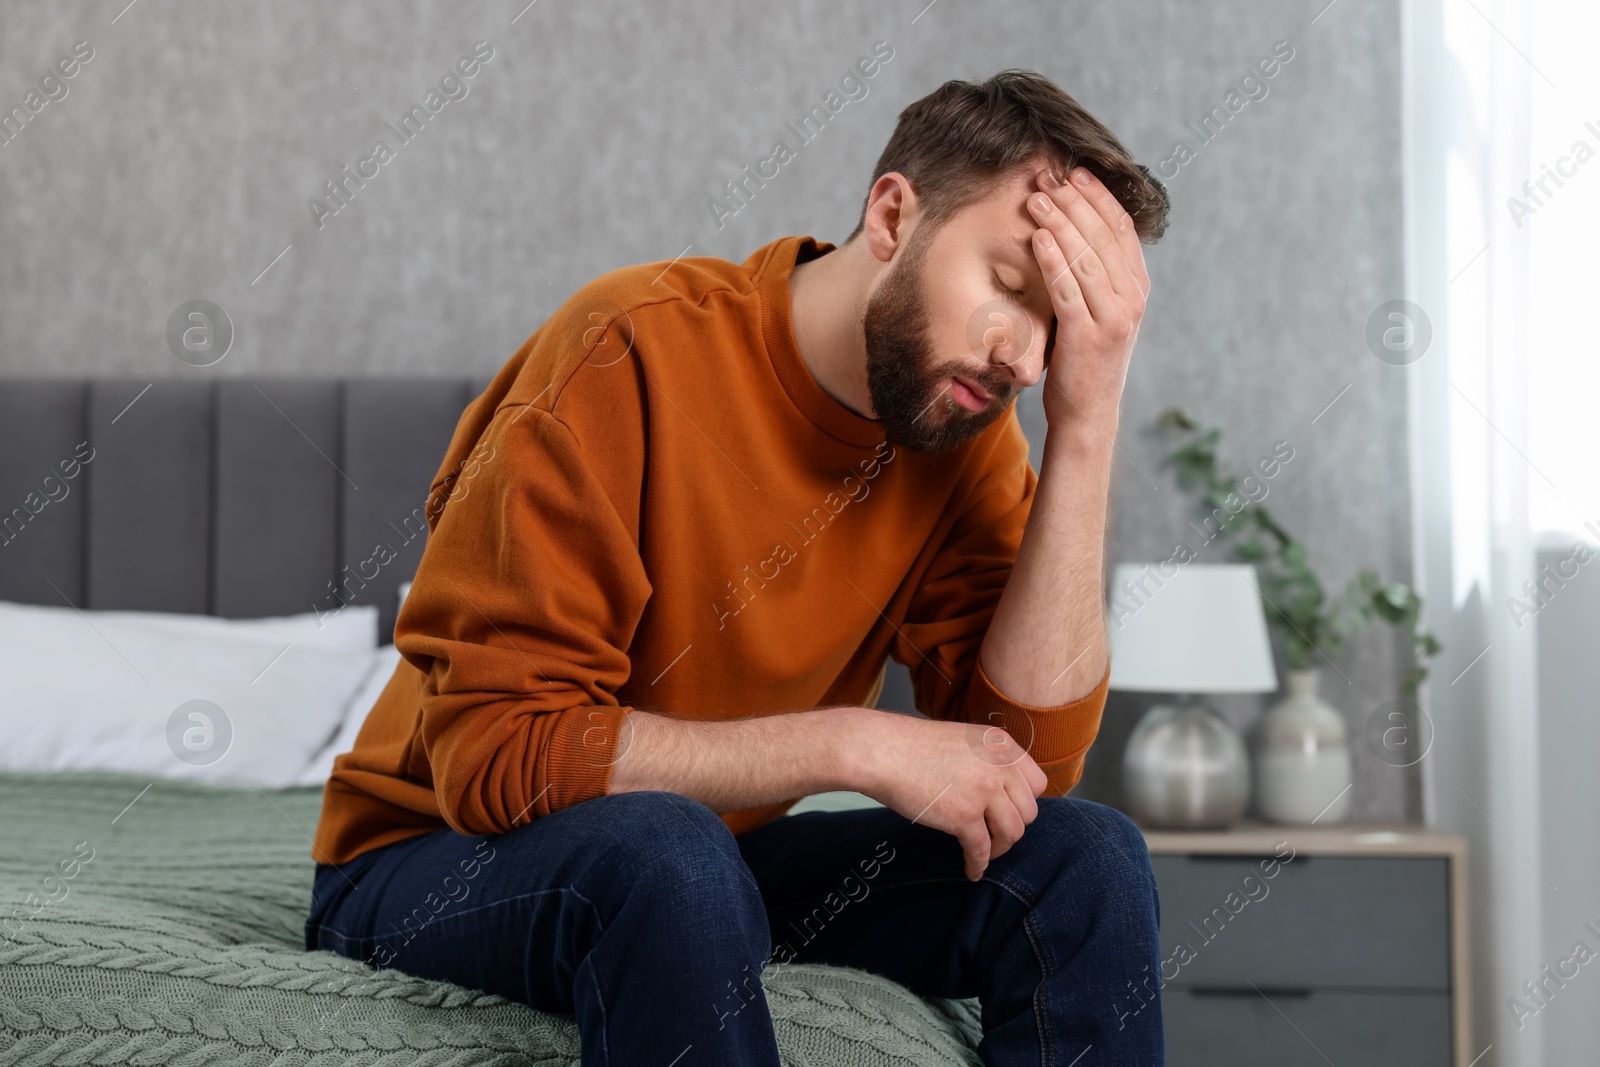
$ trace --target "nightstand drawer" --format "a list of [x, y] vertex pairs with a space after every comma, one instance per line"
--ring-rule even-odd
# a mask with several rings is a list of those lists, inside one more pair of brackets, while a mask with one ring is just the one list
[[1445, 993], [1313, 992], [1305, 996], [1266, 991], [1266, 998], [1251, 989], [1209, 996], [1198, 990], [1168, 986], [1162, 995], [1167, 1067], [1320, 1067], [1327, 1063], [1365, 1067], [1449, 1067], [1451, 1060], [1451, 1012], [1449, 996]]
[[1328, 988], [1448, 991], [1450, 984], [1450, 932], [1448, 860], [1434, 857], [1355, 857], [1300, 854], [1271, 868], [1274, 877], [1265, 877], [1262, 856], [1162, 855], [1151, 857], [1160, 895], [1163, 980], [1170, 986], [1314, 990]]

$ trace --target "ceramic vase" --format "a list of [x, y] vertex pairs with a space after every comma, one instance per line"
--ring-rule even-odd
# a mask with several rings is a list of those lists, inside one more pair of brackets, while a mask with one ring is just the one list
[[1350, 811], [1351, 759], [1345, 723], [1338, 711], [1318, 697], [1319, 669], [1289, 670], [1287, 677], [1288, 695], [1268, 711], [1259, 729], [1257, 765], [1258, 805], [1261, 818], [1275, 823], [1323, 825], [1343, 821]]

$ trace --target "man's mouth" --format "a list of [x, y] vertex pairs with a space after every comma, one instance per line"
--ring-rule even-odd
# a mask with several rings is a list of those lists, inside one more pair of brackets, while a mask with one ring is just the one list
[[978, 387], [959, 377], [951, 377], [951, 392], [959, 404], [970, 411], [976, 412], [984, 410], [993, 398], [989, 394]]

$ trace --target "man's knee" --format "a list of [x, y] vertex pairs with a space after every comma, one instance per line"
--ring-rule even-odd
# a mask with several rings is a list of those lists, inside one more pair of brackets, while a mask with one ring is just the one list
[[1114, 808], [1082, 799], [1066, 797], [1041, 797], [1038, 801], [1038, 815], [1026, 834], [1042, 831], [1040, 836], [1050, 841], [1055, 855], [1075, 869], [1075, 877], [1092, 876], [1098, 885], [1116, 886], [1142, 894], [1154, 891], [1154, 881], [1147, 845], [1142, 832], [1128, 816]]
[[709, 957], [760, 960], [770, 949], [770, 928], [763, 897], [741, 854], [736, 838], [718, 815], [699, 801], [666, 791], [632, 791], [585, 802], [605, 805], [606, 825], [596, 844], [605, 849], [606, 875], [625, 887], [623, 907], [650, 924], [658, 935], [689, 939], [684, 948]]
[[668, 889], [709, 893], [746, 892], [759, 894], [741, 856], [736, 838], [718, 815], [701, 802], [669, 791], [645, 790], [615, 794], [585, 802], [605, 809], [595, 813], [605, 818], [605, 830], [599, 842], [619, 872], [632, 875], [635, 880]]
[[618, 841], [634, 845], [674, 847], [668, 851], [678, 855], [686, 850], [737, 851], [736, 842], [731, 832], [719, 816], [703, 803], [677, 793], [663, 790], [638, 790], [609, 795], [584, 802], [604, 811], [604, 816]]

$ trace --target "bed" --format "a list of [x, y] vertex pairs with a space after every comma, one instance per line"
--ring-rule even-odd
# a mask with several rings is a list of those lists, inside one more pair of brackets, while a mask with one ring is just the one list
[[[579, 1046], [573, 1020], [482, 993], [302, 948], [313, 870], [309, 847], [322, 795], [317, 786], [251, 787], [83, 769], [43, 771], [16, 767], [0, 772], [0, 1064], [408, 1064], [577, 1064]], [[349, 380], [282, 378], [247, 380], [13, 380], [0, 387], [0, 508], [30, 502], [0, 515], [0, 601], [94, 612], [169, 612], [248, 620], [325, 609], [355, 567], [365, 576], [351, 598], [375, 609], [380, 634], [392, 634], [398, 589], [413, 573], [424, 539], [407, 536], [460, 412], [487, 381], [443, 378]], [[885, 979], [843, 967], [793, 966], [771, 969], [763, 979], [786, 1065], [976, 1064], [979, 1031], [977, 1002], [924, 999]], [[39, 495], [41, 479], [86, 441], [94, 451], [64, 490]], [[14, 724], [49, 716], [10, 698], [0, 714]], [[367, 578], [373, 544], [392, 543], [393, 557]]]

